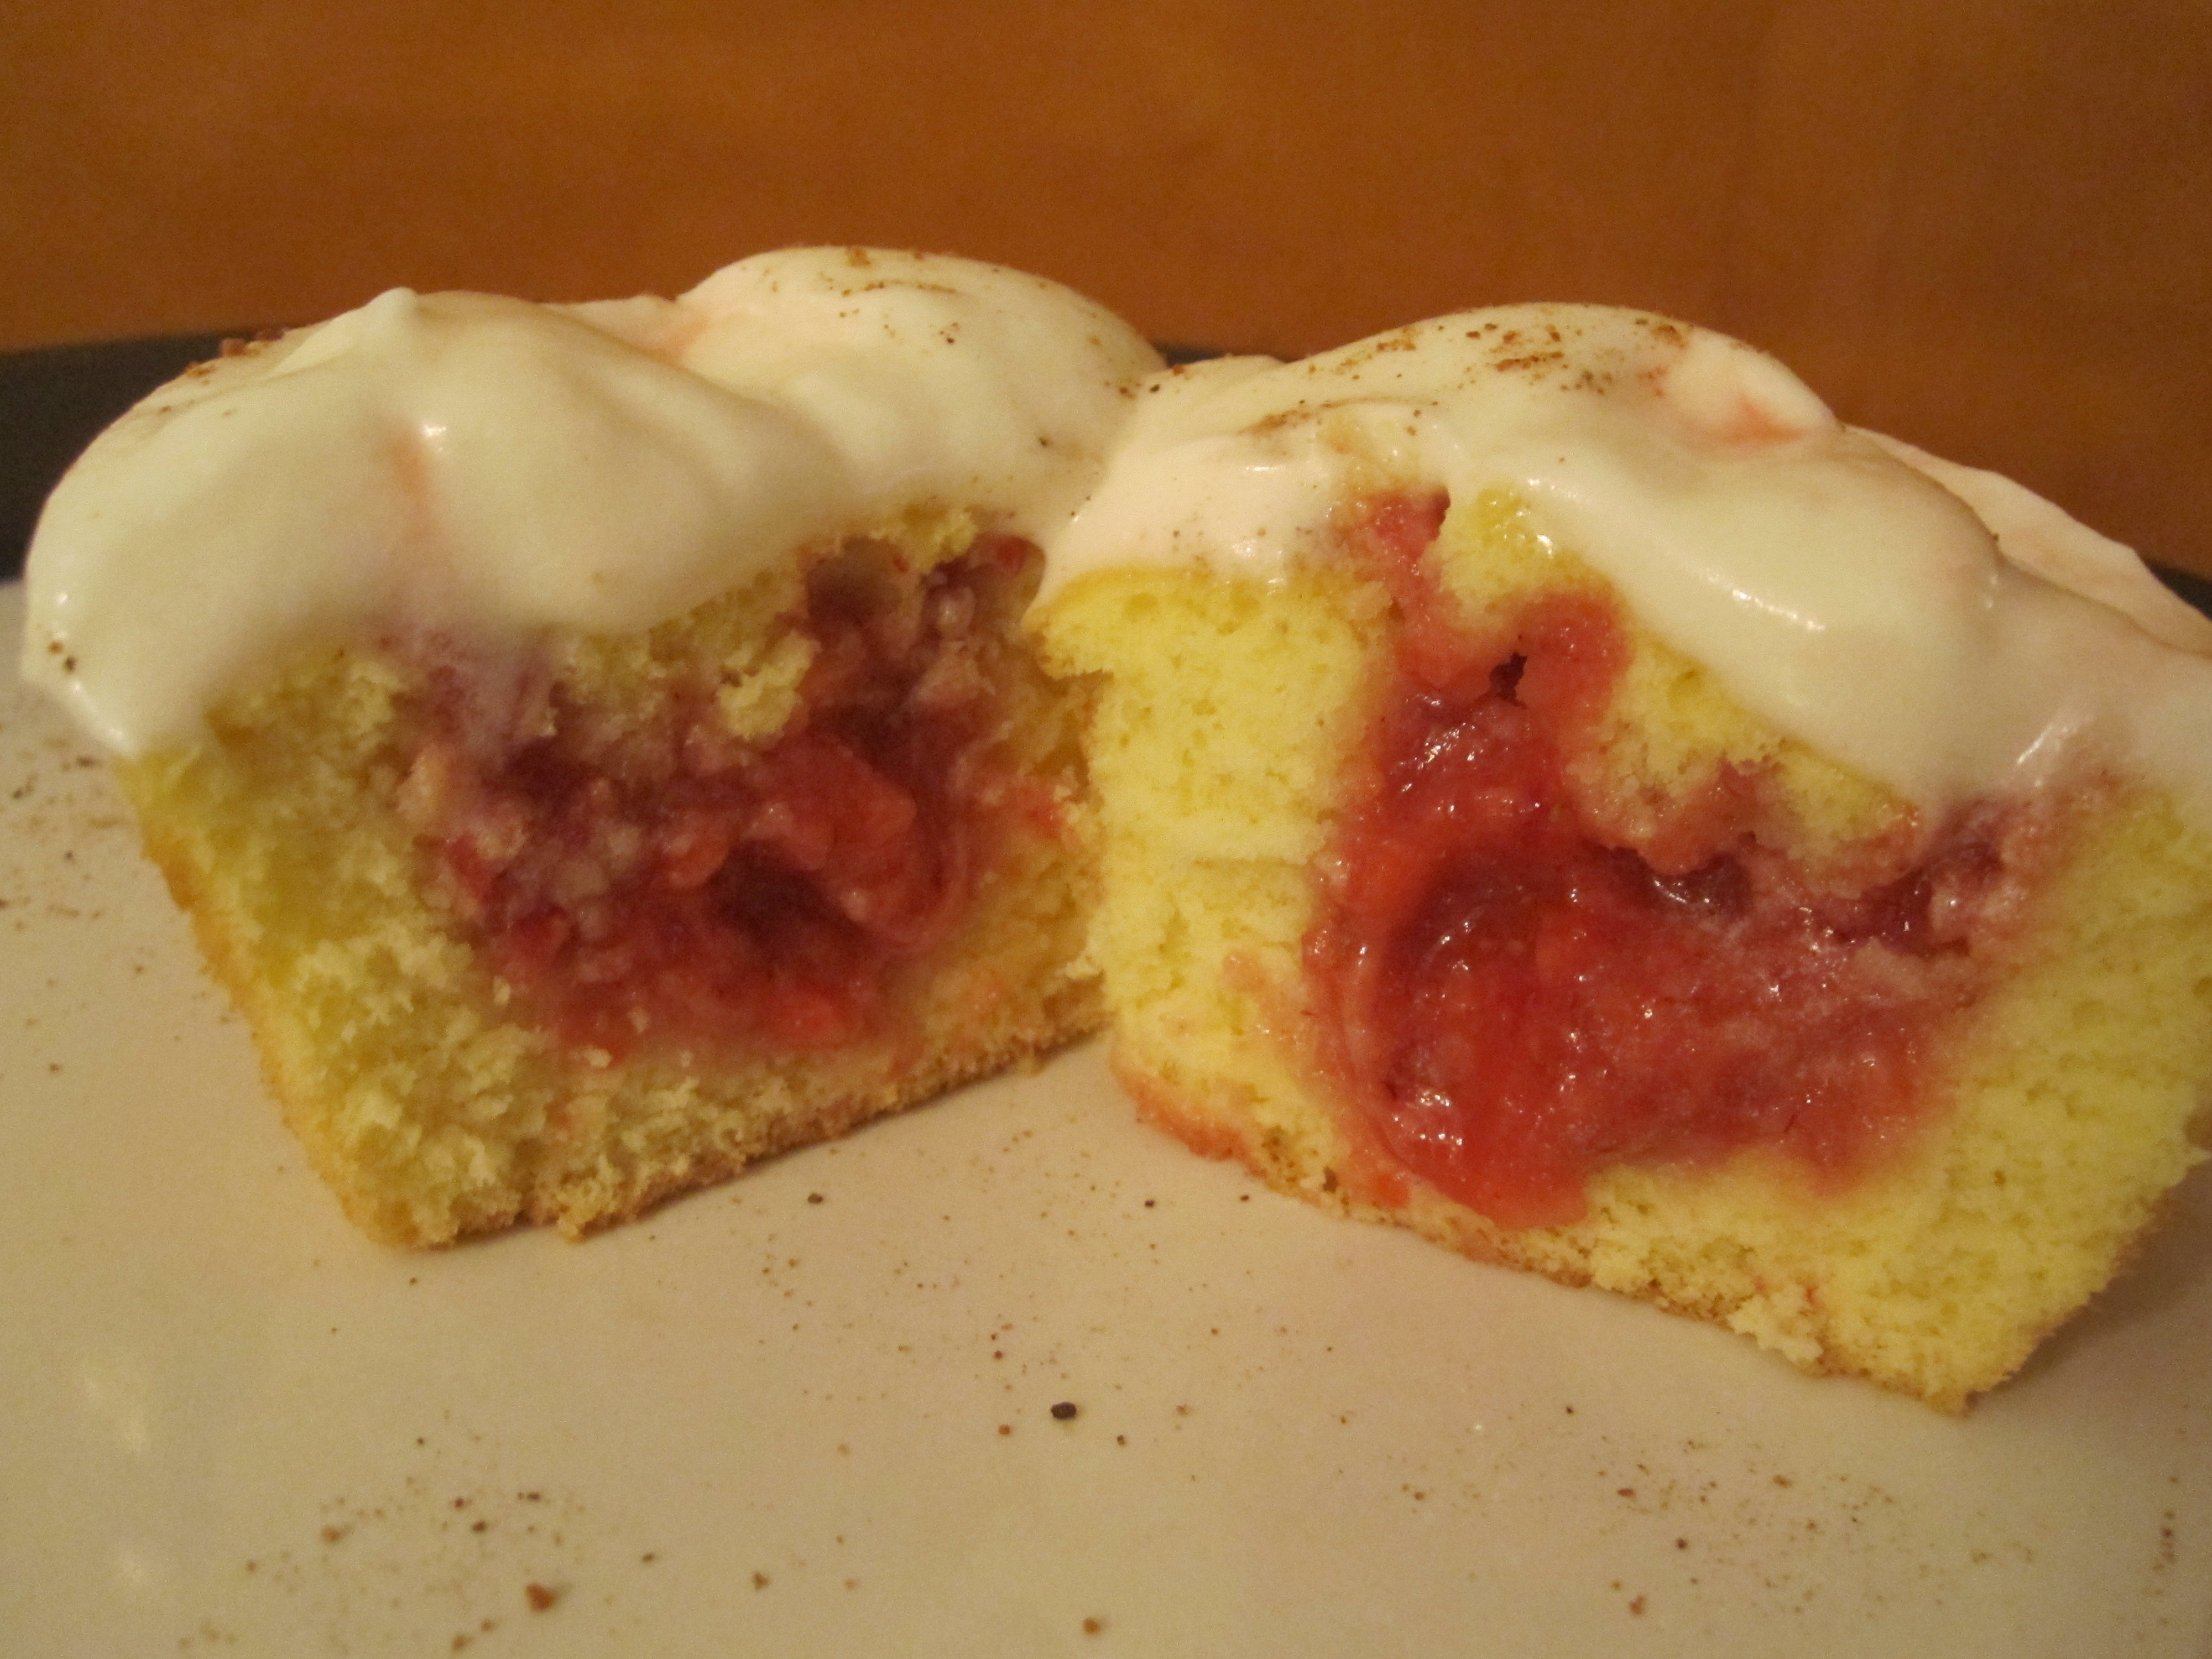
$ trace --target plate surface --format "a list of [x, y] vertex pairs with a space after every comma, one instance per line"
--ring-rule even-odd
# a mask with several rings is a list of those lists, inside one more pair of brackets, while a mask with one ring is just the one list
[[[1851, 1382], [1810, 1382], [1738, 1339], [1598, 1293], [1569, 1291], [1308, 1210], [1137, 1125], [1095, 1048], [776, 1162], [580, 1247], [538, 1232], [428, 1255], [374, 1247], [344, 1224], [277, 1124], [241, 1027], [205, 979], [101, 765], [9, 676], [0, 714], [0, 1651], [30, 1656], [198, 1655], [1307, 1654], [2083, 1656], [2212, 1654], [2212, 1186], [2199, 1174], [2138, 1266], [2008, 1388], [1956, 1422]], [[0, 641], [19, 636], [21, 590], [0, 588]]]

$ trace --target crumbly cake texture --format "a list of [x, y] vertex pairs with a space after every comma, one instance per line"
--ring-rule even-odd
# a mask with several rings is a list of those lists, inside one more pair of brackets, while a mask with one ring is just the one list
[[[1042, 607], [1048, 663], [1098, 688], [1089, 755], [1099, 811], [1104, 898], [1091, 935], [1111, 1011], [1116, 1070], [1146, 1115], [1206, 1154], [1238, 1158], [1274, 1188], [1348, 1214], [1401, 1224], [1465, 1255], [1621, 1292], [1747, 1334], [1808, 1372], [1855, 1374], [1954, 1412], [2013, 1373], [2043, 1338], [2106, 1285], [2151, 1225], [2164, 1194], [2203, 1155], [2205, 1080], [2212, 1076], [2212, 841], [2158, 796], [2118, 786], [2089, 791], [2069, 813], [2064, 849], [2006, 932], [2002, 962], [1942, 1036], [1923, 1085], [1933, 1098], [1900, 1149], [1840, 1187], [1771, 1150], [1688, 1163], [1613, 1165], [1590, 1177], [1580, 1220], [1511, 1230], [1408, 1175], [1347, 1109], [1314, 1044], [1312, 994], [1301, 965], [1318, 910], [1316, 864], [1330, 845], [1379, 669], [1398, 624], [1390, 593], [1351, 564], [1329, 563], [1268, 583], [1218, 576], [1195, 566], [1107, 568], [1078, 578]], [[1632, 658], [1603, 719], [1599, 768], [1580, 781], [1625, 843], [1728, 765], [1761, 770], [1786, 804], [1799, 855], [1814, 866], [1910, 818], [1905, 805], [1748, 717], [1694, 664], [1631, 623]], [[1425, 559], [1470, 617], [1546, 589], [1604, 588], [1585, 566], [1533, 534], [1510, 496], [1455, 504]]]
[[[829, 1042], [647, 1041], [622, 1055], [555, 1036], [551, 1022], [507, 980], [444, 890], [422, 823], [421, 769], [410, 764], [439, 675], [419, 652], [351, 646], [313, 649], [213, 712], [204, 740], [119, 763], [149, 852], [192, 920], [206, 957], [246, 1017], [286, 1120], [352, 1219], [380, 1241], [428, 1246], [532, 1220], [577, 1235], [732, 1173], [756, 1158], [826, 1137], [1091, 1033], [1102, 1018], [1096, 976], [1079, 961], [1093, 879], [1079, 823], [1085, 808], [1079, 694], [1046, 680], [1018, 631], [1025, 587], [979, 620], [998, 689], [988, 759], [1020, 781], [1022, 810], [1006, 811], [951, 932], [893, 963], [882, 989], [884, 1016], [859, 1036]], [[640, 636], [554, 640], [538, 653], [551, 703], [621, 737], [653, 732], [675, 696], [710, 696], [729, 740], [764, 745], [806, 716], [799, 691], [811, 658], [790, 625], [808, 606], [806, 569], [830, 554], [821, 549]], [[959, 514], [916, 514], [855, 538], [835, 556], [907, 584], [970, 549], [975, 529]]]

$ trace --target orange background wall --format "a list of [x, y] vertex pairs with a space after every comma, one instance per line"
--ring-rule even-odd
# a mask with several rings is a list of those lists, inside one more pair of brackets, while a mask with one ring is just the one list
[[1161, 339], [1297, 352], [1467, 304], [1539, 296], [1630, 301], [1718, 325], [1778, 352], [1848, 417], [2019, 476], [2154, 556], [2212, 574], [2212, 6], [2201, 0], [1139, 0], [1083, 6], [1073, 0], [7, 0], [0, 7], [0, 347], [313, 319], [389, 286], [476, 286], [557, 299], [682, 287], [741, 252], [807, 240], [923, 246], [1001, 259], [1083, 287]]

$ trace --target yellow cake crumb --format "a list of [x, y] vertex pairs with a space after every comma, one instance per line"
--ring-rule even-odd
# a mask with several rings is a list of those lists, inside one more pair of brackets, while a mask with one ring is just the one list
[[[1754, 1148], [1713, 1167], [1614, 1165], [1589, 1180], [1584, 1218], [1565, 1225], [1510, 1230], [1398, 1170], [1377, 1169], [1313, 1063], [1302, 951], [1316, 917], [1316, 861], [1329, 845], [1391, 623], [1389, 597], [1343, 567], [1316, 565], [1269, 583], [1225, 577], [1194, 565], [1100, 569], [1068, 584], [1037, 618], [1053, 668], [1097, 686], [1091, 772], [1099, 793], [1104, 899], [1091, 933], [1114, 1021], [1116, 1066], [1146, 1113], [1203, 1151], [1241, 1158], [1273, 1185], [1334, 1208], [1404, 1224], [1464, 1253], [1636, 1297], [1741, 1332], [1808, 1371], [1853, 1373], [1954, 1412], [2015, 1370], [2039, 1341], [2107, 1283], [2150, 1225], [2161, 1197], [2203, 1154], [2201, 1109], [2212, 1073], [2212, 840], [2156, 794], [2116, 787], [2090, 808], [2013, 946], [2013, 963], [1965, 1020], [1930, 1090], [1940, 1097], [1909, 1152], [1838, 1193], [1778, 1156]], [[1749, 716], [1698, 665], [1632, 625], [1632, 655], [1601, 722], [1600, 775], [1582, 781], [1626, 844], [1729, 763], [1774, 778], [1799, 852], [1813, 865], [1912, 825], [1910, 806]], [[1454, 507], [1428, 556], [1441, 584], [1474, 617], [1540, 592], [1597, 584], [1589, 566], [1529, 532], [1519, 503], [1500, 493]]]
[[[406, 794], [441, 787], [404, 769], [402, 734], [424, 671], [378, 650], [315, 650], [213, 713], [206, 740], [121, 764], [149, 849], [192, 919], [210, 962], [246, 1013], [289, 1123], [352, 1218], [372, 1236], [401, 1244], [437, 1244], [524, 1220], [556, 1223], [572, 1234], [633, 1216], [653, 1203], [1089, 1033], [1102, 1019], [1095, 975], [1079, 960], [1094, 878], [1074, 823], [1010, 836], [951, 938], [895, 970], [889, 1019], [872, 1036], [813, 1052], [743, 1044], [707, 1055], [648, 1045], [622, 1059], [595, 1044], [565, 1047], [531, 1017], [439, 895], [427, 855], [410, 825]], [[589, 709], [615, 741], [653, 729], [671, 685], [720, 676], [714, 699], [733, 736], [769, 738], [801, 716], [799, 690], [814, 647], [787, 627], [801, 589], [797, 562], [642, 635], [552, 641], [544, 653], [552, 696]], [[1082, 799], [1081, 698], [1026, 666], [1011, 615], [993, 620], [1013, 654], [994, 744], [1035, 788], [1062, 804]], [[825, 556], [911, 572], [932, 569], [967, 550], [975, 532], [963, 515], [914, 514]]]

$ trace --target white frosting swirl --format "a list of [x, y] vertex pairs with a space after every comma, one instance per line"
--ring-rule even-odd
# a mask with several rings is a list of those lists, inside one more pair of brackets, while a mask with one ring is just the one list
[[1089, 569], [1136, 562], [1192, 561], [1263, 580], [1330, 552], [1333, 520], [1350, 495], [1385, 488], [1441, 489], [1460, 501], [1504, 488], [1529, 502], [1540, 532], [1605, 574], [1640, 621], [1709, 669], [1750, 709], [1936, 812], [1981, 794], [2028, 787], [2099, 763], [2159, 778], [2212, 822], [2212, 624], [2166, 590], [2132, 554], [2011, 483], [1845, 427], [1782, 364], [1725, 337], [1644, 314], [1602, 307], [1534, 305], [1444, 317], [1291, 365], [1246, 357], [1164, 372], [1153, 380], [1103, 482], [1054, 552], [1043, 604]]
[[645, 299], [559, 308], [477, 295], [389, 292], [356, 312], [195, 370], [143, 402], [93, 445], [54, 492], [30, 550], [25, 669], [114, 750], [132, 754], [189, 736], [207, 708], [289, 646], [422, 625], [499, 642], [557, 628], [609, 632], [672, 617], [805, 543], [933, 499], [987, 509], [995, 527], [1048, 539], [1082, 501], [1157, 354], [1126, 325], [1073, 292], [1024, 274], [957, 258], [845, 248], [770, 253], [726, 269], [678, 301]]
[[1505, 487], [1529, 501], [1541, 532], [1610, 577], [1633, 612], [1778, 726], [1935, 810], [2106, 763], [2160, 780], [2212, 823], [2212, 625], [2166, 592], [2131, 554], [2010, 483], [1844, 427], [1782, 365], [1723, 337], [1639, 313], [1588, 307], [1521, 306], [1440, 319], [1291, 365], [1242, 357], [1169, 372], [1134, 332], [1091, 302], [1041, 279], [957, 259], [845, 248], [770, 253], [725, 269], [686, 295], [551, 308], [482, 295], [390, 293], [344, 317], [197, 369], [143, 402], [94, 444], [53, 495], [31, 550], [25, 670], [125, 754], [189, 738], [209, 707], [293, 645], [434, 627], [496, 646], [558, 629], [618, 631], [668, 618], [801, 545], [928, 500], [981, 507], [1052, 556], [1043, 600], [1098, 567], [1182, 559], [1265, 578], [1329, 552], [1346, 500], [1375, 488], [1441, 488], [1460, 501]]

